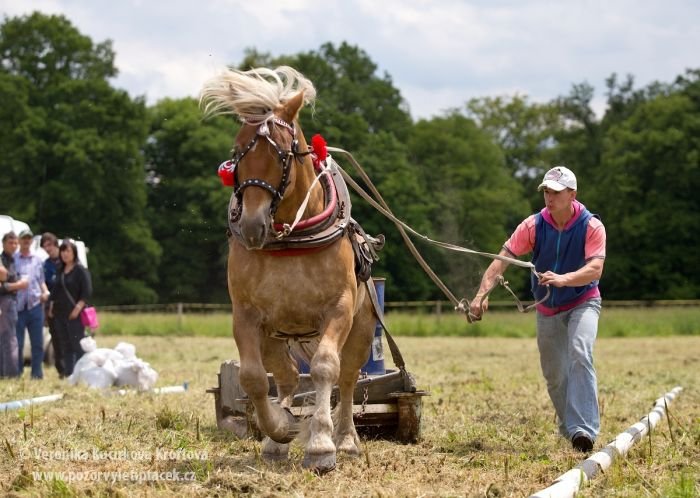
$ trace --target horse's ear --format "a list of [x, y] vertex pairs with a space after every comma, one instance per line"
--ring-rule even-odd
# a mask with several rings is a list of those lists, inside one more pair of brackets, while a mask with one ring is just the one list
[[300, 91], [299, 93], [284, 103], [281, 113], [280, 117], [286, 121], [291, 123], [296, 118], [299, 111], [304, 103], [304, 92]]

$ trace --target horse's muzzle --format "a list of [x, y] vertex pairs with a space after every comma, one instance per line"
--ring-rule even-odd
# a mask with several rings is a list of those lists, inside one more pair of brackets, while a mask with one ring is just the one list
[[244, 207], [240, 221], [240, 232], [242, 237], [242, 241], [245, 247], [250, 250], [262, 249], [267, 237], [270, 225], [270, 220], [263, 210], [259, 210], [248, 215]]

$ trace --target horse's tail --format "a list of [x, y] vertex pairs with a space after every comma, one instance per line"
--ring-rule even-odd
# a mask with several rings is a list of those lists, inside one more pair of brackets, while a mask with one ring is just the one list
[[247, 121], [264, 121], [270, 116], [274, 109], [300, 92], [304, 92], [305, 103], [313, 105], [316, 95], [316, 91], [312, 82], [296, 70], [288, 66], [280, 66], [273, 70], [268, 68], [257, 68], [246, 71], [228, 69], [207, 81], [200, 92], [200, 105], [203, 109], [205, 116], [209, 117], [220, 114], [235, 114]]

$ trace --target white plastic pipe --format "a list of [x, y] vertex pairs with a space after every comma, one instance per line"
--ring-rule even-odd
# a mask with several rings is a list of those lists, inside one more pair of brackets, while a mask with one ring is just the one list
[[[143, 391], [146, 393], [162, 394], [175, 393], [186, 392], [189, 386], [189, 382], [184, 382], [183, 384], [179, 385], [160, 387], [162, 388], [154, 388], [148, 391]], [[124, 389], [121, 389], [115, 392], [119, 395], [124, 395], [136, 392], [136, 391]]]
[[190, 383], [186, 382], [181, 385], [169, 386], [159, 388], [155, 388], [151, 391], [158, 394], [176, 393], [188, 391], [189, 384]]
[[56, 394], [14, 401], [2, 403], [0, 403], [0, 412], [5, 412], [11, 410], [15, 410], [29, 405], [45, 403], [56, 401], [62, 399], [64, 395], [63, 393], [59, 394]]
[[593, 478], [600, 472], [609, 468], [615, 458], [626, 454], [632, 446], [644, 437], [664, 416], [666, 407], [681, 391], [683, 387], [677, 386], [656, 401], [655, 405], [651, 412], [619, 435], [602, 450], [592, 455], [577, 466], [558, 477], [551, 486], [531, 495], [531, 498], [573, 498], [584, 483]]

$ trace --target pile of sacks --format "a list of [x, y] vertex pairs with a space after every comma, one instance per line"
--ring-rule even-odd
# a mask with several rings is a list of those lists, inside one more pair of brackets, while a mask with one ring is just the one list
[[98, 348], [95, 340], [91, 337], [86, 337], [79, 342], [85, 353], [77, 362], [72, 375], [67, 380], [72, 385], [82, 383], [94, 388], [107, 388], [113, 386], [132, 386], [141, 391], [147, 391], [152, 389], [157, 381], [158, 375], [156, 371], [152, 369], [148, 363], [136, 357], [135, 352], [135, 346], [129, 343], [121, 342], [113, 349], [103, 348]]

